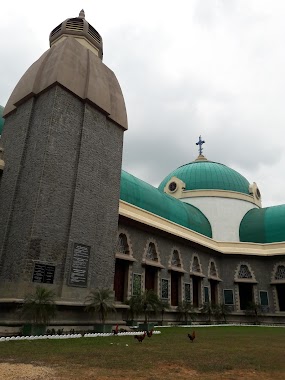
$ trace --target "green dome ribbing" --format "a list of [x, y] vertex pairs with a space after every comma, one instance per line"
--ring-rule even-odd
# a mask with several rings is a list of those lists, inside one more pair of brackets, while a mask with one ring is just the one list
[[197, 160], [180, 167], [171, 172], [161, 183], [158, 188], [160, 191], [164, 191], [164, 188], [168, 181], [174, 176], [185, 182], [185, 190], [223, 190], [232, 191], [249, 194], [249, 183], [246, 178], [234, 170], [222, 164], [205, 160]]
[[242, 220], [240, 226], [239, 235], [240, 233], [240, 241], [245, 242], [264, 243], [285, 242], [285, 205], [280, 205], [271, 207], [259, 209], [253, 209], [247, 212], [247, 213]]
[[204, 235], [212, 238], [212, 233], [210, 223], [203, 213], [193, 206], [182, 202], [168, 195], [161, 192], [156, 188], [122, 170], [121, 181], [120, 199], [136, 206], [157, 215]]

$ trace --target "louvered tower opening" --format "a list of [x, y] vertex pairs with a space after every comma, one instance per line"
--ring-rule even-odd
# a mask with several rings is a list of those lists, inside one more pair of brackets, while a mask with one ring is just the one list
[[83, 31], [84, 23], [83, 19], [77, 18], [72, 18], [74, 19], [69, 19], [66, 24], [66, 30], [79, 31]]
[[61, 28], [62, 24], [59, 24], [58, 26], [53, 29], [50, 35], [50, 37], [52, 37], [57, 34], [57, 33], [61, 31]]
[[88, 33], [92, 38], [94, 38], [100, 45], [101, 43], [101, 37], [97, 31], [90, 25], [89, 24]]

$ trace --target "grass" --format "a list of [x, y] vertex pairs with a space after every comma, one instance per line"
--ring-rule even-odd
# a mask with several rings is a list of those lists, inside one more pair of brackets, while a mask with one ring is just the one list
[[[269, 379], [285, 378], [285, 363], [284, 359], [285, 343], [285, 329], [276, 327], [196, 327], [196, 340], [192, 344], [187, 336], [187, 332], [192, 332], [193, 328], [161, 328], [162, 333], [151, 338], [146, 337], [141, 344], [131, 336], [123, 336], [88, 338], [61, 340], [13, 341], [0, 343], [0, 362], [27, 363], [50, 366], [64, 372], [68, 378], [72, 379], [79, 370], [83, 373], [92, 370], [105, 375], [104, 379], [114, 374], [123, 372], [130, 375], [136, 373], [138, 378], [169, 379], [175, 375], [175, 371], [180, 371], [182, 367], [186, 371], [194, 371], [200, 374], [199, 378], [221, 378], [219, 374], [228, 371], [243, 373], [258, 373], [267, 374]], [[169, 368], [162, 378], [157, 375], [158, 368]], [[142, 377], [146, 372], [153, 373], [152, 377]], [[214, 373], [218, 377], [206, 377]]]

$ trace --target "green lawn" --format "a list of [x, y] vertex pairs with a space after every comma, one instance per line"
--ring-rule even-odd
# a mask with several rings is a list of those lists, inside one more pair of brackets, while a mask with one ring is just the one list
[[[173, 327], [160, 329], [161, 333], [150, 338], [146, 337], [141, 344], [131, 336], [120, 336], [72, 339], [64, 340], [45, 340], [0, 342], [0, 362], [27, 363], [63, 368], [71, 371], [76, 368], [87, 369], [100, 369], [107, 373], [114, 370], [130, 372], [135, 371], [142, 374], [146, 369], [155, 371], [157, 365], [170, 364], [206, 374], [215, 373], [220, 373], [224, 371], [253, 371], [271, 374], [273, 379], [275, 375], [285, 374], [285, 362], [284, 358], [285, 346], [285, 328], [273, 327], [201, 327], [185, 328]], [[196, 339], [192, 344], [186, 335], [196, 329]]]

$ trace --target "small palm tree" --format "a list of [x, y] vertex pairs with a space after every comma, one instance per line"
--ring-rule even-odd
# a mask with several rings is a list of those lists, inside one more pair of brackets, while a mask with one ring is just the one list
[[179, 319], [184, 318], [185, 325], [186, 324], [188, 324], [188, 319], [190, 316], [190, 322], [194, 320], [195, 320], [196, 314], [196, 313], [194, 310], [194, 308], [191, 302], [187, 301], [184, 300], [178, 304], [177, 310], [179, 314]]
[[158, 308], [161, 314], [161, 325], [163, 325], [164, 314], [166, 310], [169, 310], [171, 306], [170, 306], [169, 302], [168, 302], [165, 300], [160, 300], [160, 303]]
[[203, 315], [207, 318], [207, 321], [210, 325], [212, 318], [212, 317], [214, 314], [215, 305], [214, 305], [210, 302], [205, 302], [200, 310]]
[[129, 300], [126, 301], [126, 304], [129, 305], [128, 315], [128, 319], [132, 321], [133, 323], [135, 316], [139, 315], [142, 310], [141, 305], [141, 300], [140, 296], [136, 295], [132, 295]]
[[150, 290], [146, 290], [141, 294], [140, 299], [141, 306], [145, 317], [144, 320], [144, 324], [148, 323], [149, 319], [149, 315], [151, 311], [156, 313], [160, 306], [160, 300], [156, 293], [151, 289]]
[[40, 325], [48, 325], [51, 319], [55, 316], [56, 308], [54, 301], [55, 299], [55, 293], [52, 291], [38, 285], [34, 294], [29, 294], [25, 297], [21, 311], [22, 317], [30, 321], [35, 324]]
[[222, 303], [223, 304], [219, 304], [215, 305], [214, 312], [214, 316], [215, 316], [217, 320], [219, 320], [223, 319], [225, 324], [226, 322], [227, 324], [227, 317], [232, 311], [231, 307]]
[[85, 309], [87, 311], [98, 313], [102, 324], [104, 324], [109, 311], [116, 311], [114, 303], [114, 299], [113, 292], [111, 289], [105, 288], [100, 288], [93, 291], [91, 291], [89, 295], [85, 298], [85, 302], [88, 303], [88, 304]]
[[260, 318], [263, 312], [262, 307], [259, 303], [253, 302], [249, 302], [245, 311], [245, 314], [253, 319], [255, 325], [258, 325], [260, 322]]

